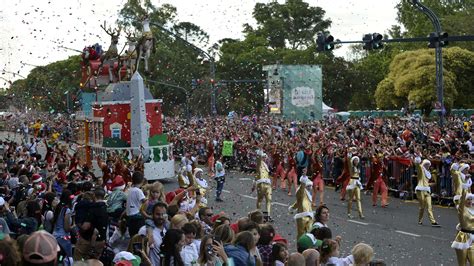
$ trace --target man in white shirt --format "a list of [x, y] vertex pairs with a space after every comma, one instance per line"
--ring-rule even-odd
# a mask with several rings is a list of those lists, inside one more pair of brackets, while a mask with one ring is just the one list
[[161, 266], [160, 251], [160, 247], [162, 243], [164, 235], [166, 234], [167, 209], [167, 205], [162, 202], [158, 202], [153, 206], [152, 215], [153, 219], [153, 223], [147, 224], [141, 227], [139, 231], [139, 235], [147, 236], [149, 240], [150, 253], [149, 254], [152, 265], [157, 266]]
[[145, 196], [143, 192], [140, 187], [143, 183], [144, 179], [143, 173], [139, 172], [134, 172], [132, 176], [132, 186], [128, 192], [126, 206], [127, 224], [131, 238], [132, 237], [139, 232], [138, 231], [144, 224], [144, 218], [141, 216], [140, 211], [141, 206], [145, 201]]

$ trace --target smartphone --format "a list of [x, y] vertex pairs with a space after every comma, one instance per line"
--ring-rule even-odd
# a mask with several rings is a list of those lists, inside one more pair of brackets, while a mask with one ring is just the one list
[[140, 254], [139, 253], [141, 252], [142, 248], [142, 243], [133, 243], [133, 245], [132, 245], [134, 253]]
[[212, 244], [208, 244], [206, 247], [206, 253], [207, 251], [208, 255], [212, 255], [210, 256], [214, 255], [214, 252]]

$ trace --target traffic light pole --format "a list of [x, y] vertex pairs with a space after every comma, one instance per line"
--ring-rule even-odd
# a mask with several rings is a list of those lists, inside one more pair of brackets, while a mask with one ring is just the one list
[[[443, 79], [443, 74], [442, 51], [442, 46], [440, 45], [440, 41], [436, 41], [435, 51], [436, 73], [437, 93], [438, 101], [440, 105], [440, 121], [439, 121], [441, 128], [444, 123], [444, 118], [445, 112], [443, 94], [444, 96]], [[438, 18], [434, 12], [424, 5], [418, 0], [412, 0], [413, 5], [420, 11], [426, 14], [431, 21], [438, 36], [442, 31], [440, 22]]]

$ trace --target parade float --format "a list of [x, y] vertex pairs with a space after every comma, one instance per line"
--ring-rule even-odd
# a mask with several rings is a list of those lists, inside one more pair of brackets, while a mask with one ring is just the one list
[[106, 158], [112, 154], [117, 154], [130, 160], [140, 155], [144, 158], [144, 172], [148, 181], [175, 177], [173, 146], [167, 142], [167, 136], [163, 134], [162, 125], [163, 117], [161, 107], [163, 101], [154, 98], [144, 83], [142, 77], [138, 71], [137, 59], [141, 49], [146, 57], [146, 49], [151, 49], [148, 41], [150, 36], [145, 30], [141, 40], [127, 33], [128, 50], [122, 55], [117, 52], [117, 46], [120, 29], [106, 29], [105, 22], [103, 28], [111, 38], [111, 45], [107, 51], [103, 51], [99, 43], [84, 48], [82, 56], [81, 69], [82, 75], [80, 87], [83, 91], [81, 99], [81, 111], [76, 113], [76, 118], [83, 126], [78, 129], [79, 154], [88, 164], [94, 165], [96, 157]]

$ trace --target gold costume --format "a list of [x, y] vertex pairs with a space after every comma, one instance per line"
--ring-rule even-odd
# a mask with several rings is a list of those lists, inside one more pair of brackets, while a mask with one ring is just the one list
[[185, 189], [189, 187], [190, 185], [190, 180], [188, 176], [187, 175], [186, 171], [186, 167], [182, 167], [178, 173], [178, 181], [179, 187]]
[[254, 182], [256, 186], [257, 190], [257, 201], [256, 205], [257, 209], [261, 209], [261, 204], [264, 198], [266, 202], [266, 209], [269, 216], [270, 216], [271, 210], [272, 191], [271, 184], [271, 179], [269, 175], [269, 170], [267, 165], [264, 161], [265, 154], [262, 153], [258, 155], [257, 162], [257, 174]]
[[455, 249], [458, 261], [458, 265], [466, 266], [468, 259], [472, 266], [474, 262], [474, 249], [472, 245], [474, 238], [474, 210], [470, 206], [466, 206], [466, 194], [473, 201], [474, 195], [468, 193], [467, 189], [463, 189], [462, 194], [459, 201], [459, 205], [457, 209], [459, 222], [458, 227], [458, 232], [451, 246], [451, 247]]
[[365, 218], [362, 211], [361, 200], [361, 196], [360, 192], [362, 185], [360, 181], [360, 170], [358, 166], [354, 166], [354, 160], [358, 160], [360, 165], [360, 161], [359, 157], [355, 156], [349, 160], [349, 166], [350, 174], [351, 178], [346, 188], [347, 191], [349, 195], [347, 209], [348, 217], [351, 218], [352, 204], [353, 199], [355, 194], [355, 197], [357, 204], [358, 213], [360, 218]]
[[456, 205], [460, 204], [459, 203], [460, 198], [462, 194], [462, 184], [464, 183], [462, 179], [461, 181], [461, 176], [459, 170], [459, 166], [457, 163], [453, 163], [451, 166], [450, 171], [451, 177], [453, 181], [453, 185], [454, 195], [453, 200], [455, 204]]
[[296, 221], [297, 227], [297, 239], [299, 239], [302, 235], [311, 230], [313, 219], [312, 202], [312, 198], [310, 192], [305, 187], [312, 184], [312, 183], [307, 176], [302, 176], [300, 179], [300, 184], [297, 190], [296, 195], [296, 202], [289, 207], [289, 209], [293, 209], [298, 210], [294, 217]]
[[415, 158], [415, 165], [417, 169], [417, 178], [418, 182], [415, 189], [418, 201], [419, 201], [419, 216], [418, 223], [422, 225], [423, 214], [424, 216], [424, 210], [427, 209], [429, 219], [432, 224], [437, 224], [432, 211], [431, 198], [431, 194], [430, 196], [431, 190], [429, 185], [429, 181], [431, 178], [431, 174], [423, 165], [427, 164], [431, 164], [429, 160], [423, 160], [423, 163], [421, 163], [421, 158]]

